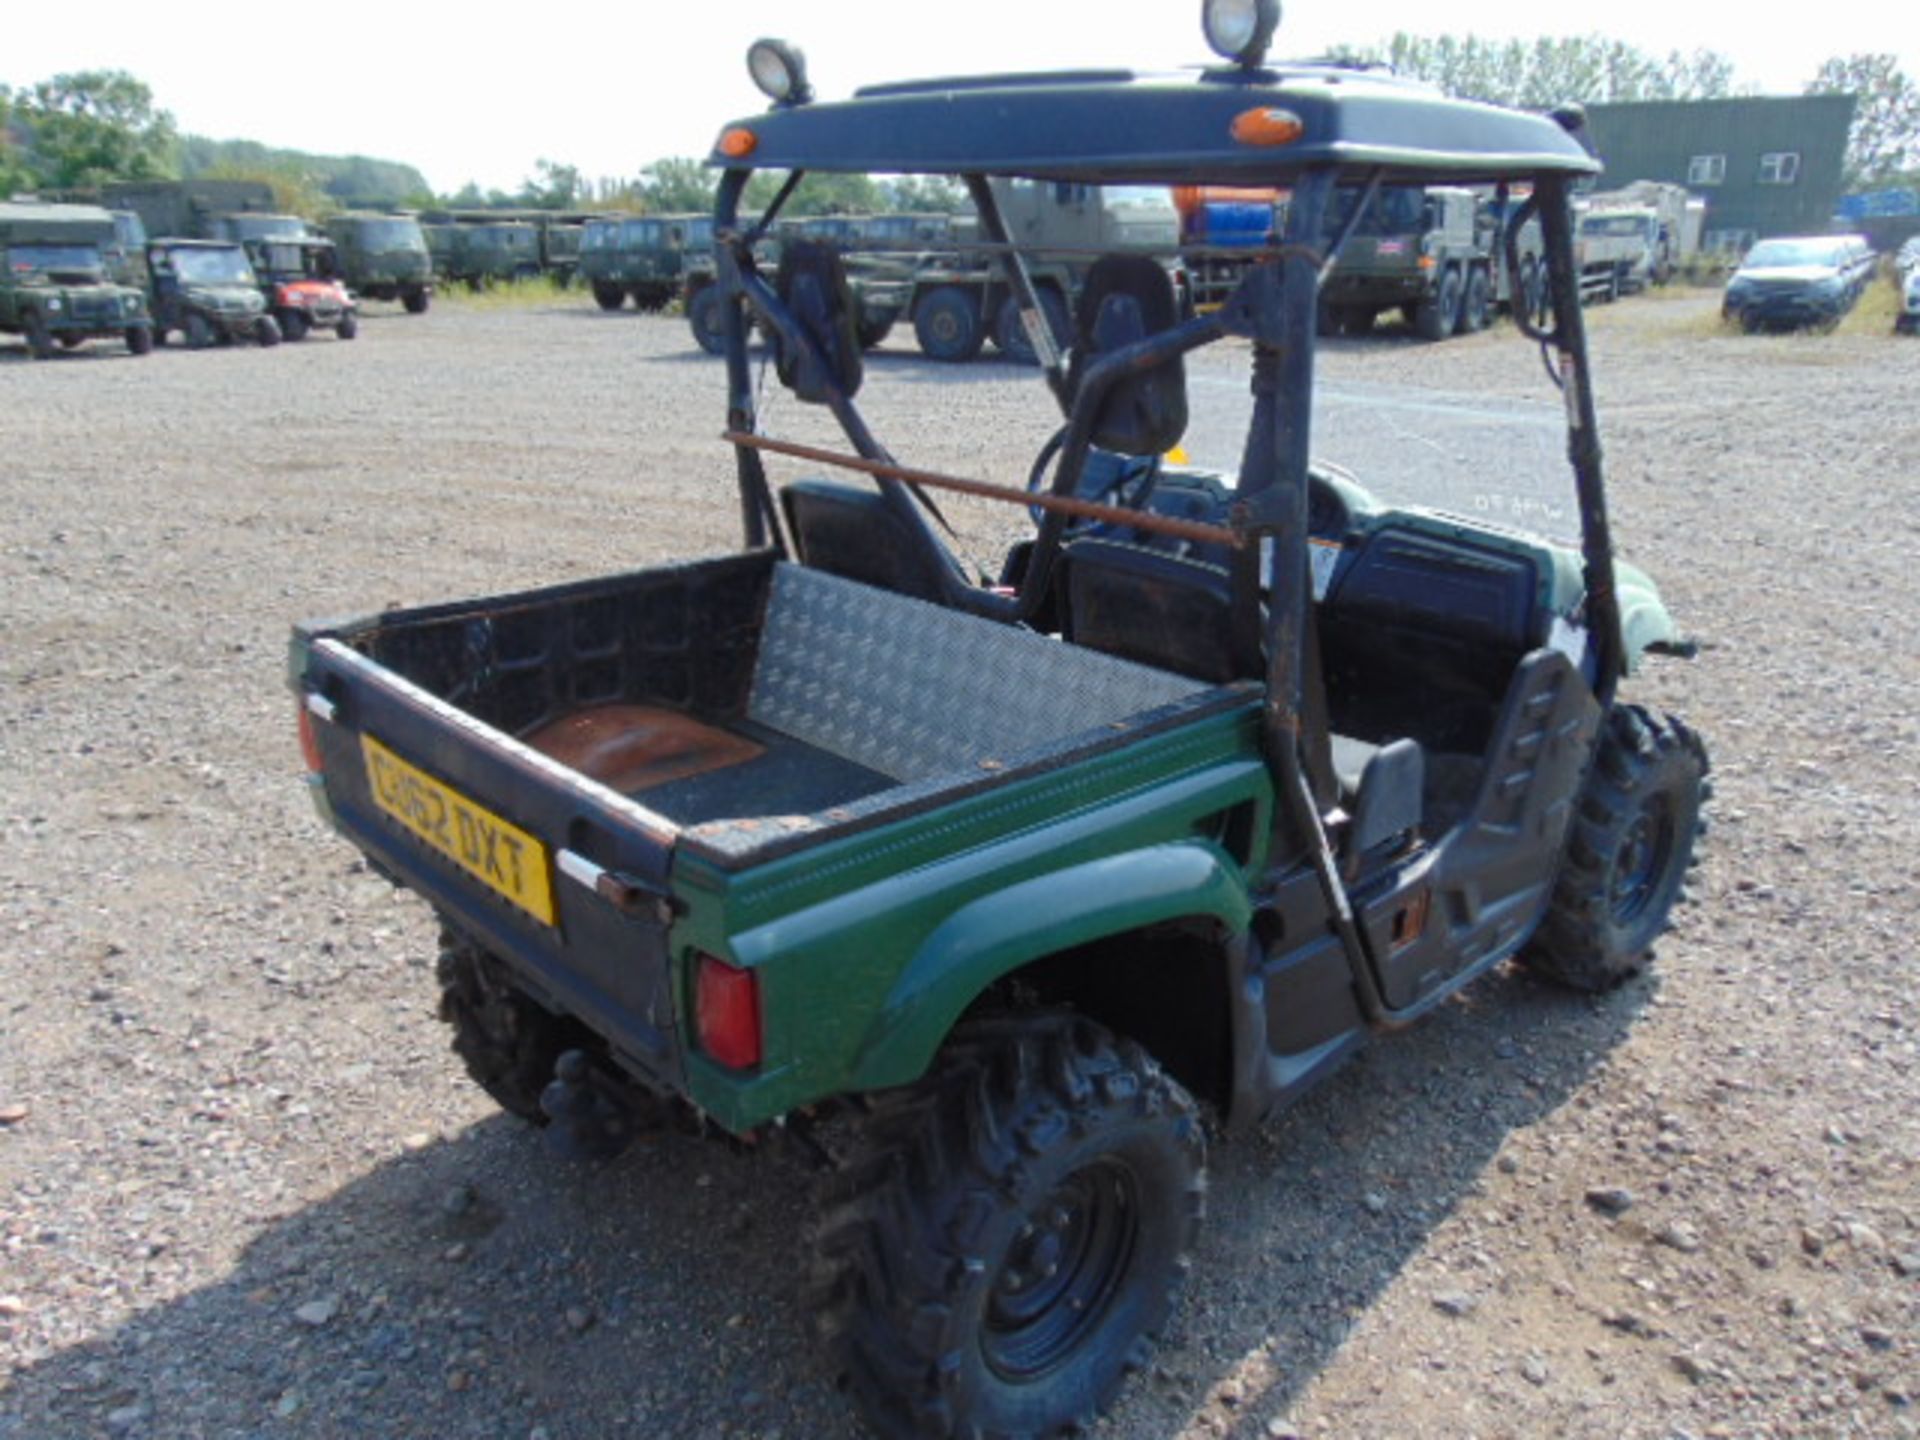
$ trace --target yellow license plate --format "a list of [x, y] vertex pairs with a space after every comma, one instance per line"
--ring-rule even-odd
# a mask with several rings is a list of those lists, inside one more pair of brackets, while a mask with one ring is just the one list
[[361, 735], [371, 793], [378, 807], [412, 834], [517, 907], [549, 926], [556, 924], [548, 855], [541, 841], [484, 808], [451, 787], [398, 757], [372, 735]]

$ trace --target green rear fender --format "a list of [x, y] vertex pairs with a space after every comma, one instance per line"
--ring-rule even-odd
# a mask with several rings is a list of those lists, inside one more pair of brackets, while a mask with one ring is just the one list
[[1245, 931], [1253, 912], [1244, 877], [1235, 862], [1213, 842], [1198, 839], [1157, 845], [1079, 864], [1012, 885], [964, 904], [934, 930], [901, 973], [859, 1052], [854, 1078], [855, 1089], [875, 1089], [908, 1083], [923, 1074], [953, 1026], [989, 985], [1031, 963], [1064, 950], [1171, 921], [1200, 918], [1216, 921], [1230, 933]]

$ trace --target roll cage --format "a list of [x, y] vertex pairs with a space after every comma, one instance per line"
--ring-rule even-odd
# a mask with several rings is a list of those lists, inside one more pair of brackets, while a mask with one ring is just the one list
[[[1017, 584], [997, 590], [974, 583], [949, 559], [937, 568], [940, 599], [951, 607], [1014, 624], [1033, 619], [1047, 592], [1105, 398], [1121, 382], [1229, 336], [1251, 341], [1254, 406], [1222, 542], [1227, 546], [1236, 620], [1257, 629], [1267, 749], [1279, 775], [1282, 807], [1321, 843], [1321, 870], [1350, 947], [1358, 949], [1300, 752], [1304, 720], [1303, 668], [1312, 593], [1307, 533], [1318, 289], [1382, 185], [1494, 185], [1510, 261], [1522, 226], [1539, 217], [1550, 284], [1549, 315], [1516, 317], [1524, 334], [1541, 345], [1550, 378], [1565, 392], [1569, 460], [1578, 494], [1587, 625], [1593, 642], [1593, 692], [1603, 706], [1611, 700], [1625, 661], [1569, 206], [1572, 185], [1600, 169], [1581, 141], [1577, 108], [1543, 117], [1457, 100], [1386, 75], [1321, 66], [1211, 70], [1169, 77], [1112, 72], [948, 80], [870, 87], [844, 103], [784, 105], [724, 130], [712, 159], [723, 171], [715, 212], [718, 279], [724, 290], [729, 409], [747, 545], [788, 548], [760, 454], [781, 446], [758, 436], [747, 345], [748, 314], [810, 374], [854, 451], [844, 462], [875, 477], [890, 512], [918, 542], [947, 557], [928, 521], [923, 485], [942, 478], [901, 468], [869, 428], [815, 339], [756, 265], [753, 251], [807, 170], [959, 175], [981, 219], [977, 250], [993, 257], [1024, 312], [1045, 377], [1063, 412], [1059, 457], [1027, 565]], [[1290, 188], [1285, 231], [1218, 312], [1184, 320], [1095, 358], [1073, 375], [1047, 324], [1021, 248], [1012, 241], [988, 180], [1002, 176], [1087, 184], [1227, 184]], [[788, 172], [775, 201], [750, 225], [739, 214], [746, 183], [759, 168]], [[1239, 139], [1250, 117], [1265, 117], [1266, 133], [1292, 136], [1277, 144]], [[1343, 187], [1361, 192], [1329, 235], [1332, 196]]]

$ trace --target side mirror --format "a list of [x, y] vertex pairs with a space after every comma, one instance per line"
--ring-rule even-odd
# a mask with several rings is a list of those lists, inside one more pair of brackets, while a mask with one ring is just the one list
[[837, 393], [849, 399], [857, 393], [863, 381], [863, 362], [853, 298], [840, 255], [832, 246], [812, 241], [792, 241], [783, 247], [775, 288], [799, 329], [815, 343], [808, 349], [789, 347], [775, 334], [776, 366], [780, 379], [804, 402], [825, 403]]

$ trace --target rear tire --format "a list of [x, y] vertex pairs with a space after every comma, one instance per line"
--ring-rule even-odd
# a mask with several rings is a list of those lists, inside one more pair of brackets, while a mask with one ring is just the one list
[[403, 292], [401, 299], [405, 310], [411, 314], [422, 314], [428, 310], [431, 298], [429, 292], [422, 288], [412, 288]]
[[929, 358], [951, 363], [970, 361], [979, 355], [986, 337], [978, 295], [959, 286], [944, 285], [935, 288], [921, 299], [914, 312], [914, 328], [920, 348]]
[[254, 327], [253, 337], [258, 345], [263, 348], [270, 348], [278, 345], [283, 338], [280, 325], [271, 315], [261, 317]]
[[1467, 281], [1460, 324], [1461, 333], [1475, 333], [1486, 329], [1489, 321], [1491, 297], [1491, 289], [1488, 274], [1484, 269], [1475, 268]]
[[1131, 1373], [1145, 1366], [1175, 1305], [1204, 1209], [1205, 1141], [1193, 1100], [1137, 1046], [1073, 1016], [1041, 1015], [977, 1022], [957, 1031], [923, 1082], [880, 1099], [868, 1127], [869, 1148], [829, 1182], [811, 1306], [829, 1361], [877, 1433], [892, 1436], [1040, 1436], [1089, 1427]]
[[1692, 863], [1705, 801], [1710, 797], [1710, 763], [1701, 739], [1674, 716], [1661, 720], [1638, 706], [1618, 705], [1609, 714], [1577, 810], [1545, 921], [1518, 958], [1529, 968], [1571, 988], [1592, 992], [1606, 991], [1644, 969], [1655, 941], [1666, 929]]
[[307, 317], [299, 312], [288, 310], [279, 324], [285, 340], [291, 343], [296, 343], [305, 339], [309, 331], [310, 327]]
[[595, 280], [592, 284], [592, 293], [596, 303], [603, 311], [611, 312], [620, 310], [624, 305], [626, 297], [625, 290], [618, 286]]
[[342, 316], [336, 327], [336, 339], [349, 341], [357, 337], [358, 327], [357, 316], [353, 311], [349, 311]]
[[583, 1032], [530, 999], [514, 985], [504, 966], [481, 948], [449, 927], [443, 927], [436, 972], [440, 987], [439, 1018], [452, 1027], [452, 1049], [462, 1060], [470, 1077], [505, 1110], [540, 1126], [548, 1123], [539, 1101], [561, 1053], [581, 1045]]
[[[1038, 357], [1025, 328], [1017, 298], [1009, 294], [1001, 304], [995, 326], [995, 343], [1006, 359], [1021, 365], [1037, 365]], [[1042, 288], [1038, 292], [1041, 307], [1057, 346], [1064, 349], [1071, 342], [1067, 338], [1071, 325], [1065, 300], [1052, 288]]]
[[1460, 274], [1456, 268], [1449, 267], [1444, 272], [1433, 294], [1416, 306], [1413, 318], [1414, 329], [1420, 338], [1429, 342], [1437, 342], [1453, 334], [1458, 322], [1463, 290]]
[[895, 317], [890, 316], [882, 321], [860, 322], [857, 329], [857, 338], [862, 350], [870, 350], [879, 346], [890, 335], [895, 323]]
[[124, 332], [126, 346], [131, 355], [142, 356], [149, 354], [156, 345], [156, 333], [152, 328], [145, 326], [132, 326]]
[[187, 315], [183, 328], [187, 344], [190, 349], [204, 349], [213, 343], [215, 338], [212, 326], [203, 316], [195, 312]]

